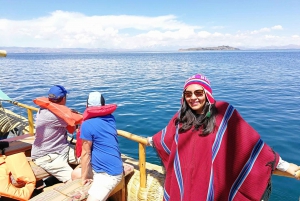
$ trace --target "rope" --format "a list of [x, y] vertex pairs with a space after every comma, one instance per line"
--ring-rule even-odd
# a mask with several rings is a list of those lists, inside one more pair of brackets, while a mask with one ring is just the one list
[[2, 105], [2, 103], [0, 100], [0, 138], [9, 132], [10, 132], [15, 136], [17, 136], [21, 133], [19, 132], [18, 134], [16, 129], [17, 127], [19, 131], [22, 131], [26, 126], [26, 124], [25, 119], [21, 118], [21, 115], [19, 118], [17, 115], [9, 114], [7, 112]]

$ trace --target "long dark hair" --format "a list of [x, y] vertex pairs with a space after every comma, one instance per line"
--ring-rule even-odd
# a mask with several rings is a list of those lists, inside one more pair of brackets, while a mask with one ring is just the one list
[[194, 127], [194, 129], [200, 131], [199, 134], [204, 136], [209, 134], [213, 132], [215, 128], [216, 120], [217, 108], [216, 110], [215, 104], [210, 104], [206, 102], [203, 110], [203, 114], [197, 114], [196, 111], [192, 110], [188, 104], [184, 98], [182, 106], [179, 112], [179, 116], [175, 119], [175, 125], [181, 124], [180, 128], [179, 129], [179, 134], [183, 133]]

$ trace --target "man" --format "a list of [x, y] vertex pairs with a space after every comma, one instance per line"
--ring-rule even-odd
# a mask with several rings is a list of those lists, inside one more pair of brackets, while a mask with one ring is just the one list
[[55, 85], [50, 88], [48, 95], [48, 98], [37, 98], [33, 102], [41, 107], [37, 113], [35, 123], [36, 129], [35, 140], [32, 146], [31, 158], [33, 159], [34, 163], [41, 167], [53, 176], [55, 176], [58, 180], [62, 182], [68, 182], [71, 178], [71, 174], [73, 170], [69, 165], [67, 161], [68, 159], [68, 152], [69, 148], [67, 138], [67, 126], [71, 131], [75, 131], [74, 120], [65, 114], [70, 114], [71, 110], [65, 106], [66, 102], [66, 97], [68, 92], [63, 86], [59, 85]]
[[[93, 181], [92, 185], [88, 192], [89, 194], [88, 201], [102, 201], [106, 200], [110, 193], [118, 184], [121, 181], [123, 172], [123, 165], [119, 148], [117, 136], [116, 124], [114, 116], [112, 114], [115, 110], [117, 106], [115, 104], [105, 105], [105, 98], [98, 92], [91, 92], [88, 97], [87, 103], [87, 107], [83, 115], [83, 122], [80, 129], [82, 142], [81, 167], [81, 177], [84, 185], [85, 184]], [[93, 176], [90, 176], [92, 172]]]

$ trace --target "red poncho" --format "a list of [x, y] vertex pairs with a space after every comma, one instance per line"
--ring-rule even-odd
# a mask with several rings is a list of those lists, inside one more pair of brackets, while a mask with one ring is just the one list
[[239, 201], [248, 200], [260, 200], [270, 180], [272, 172], [276, 167], [280, 157], [266, 144], [260, 139], [260, 135], [248, 124], [232, 106], [224, 102], [217, 102], [216, 105], [218, 112], [216, 119], [216, 128], [214, 132], [206, 136], [199, 136], [199, 132], [192, 129], [184, 133], [178, 134], [174, 120], [179, 114], [175, 114], [165, 129], [153, 136], [153, 141], [156, 149], [166, 169], [166, 177], [164, 189], [164, 200], [177, 201], [228, 200], [235, 200]]

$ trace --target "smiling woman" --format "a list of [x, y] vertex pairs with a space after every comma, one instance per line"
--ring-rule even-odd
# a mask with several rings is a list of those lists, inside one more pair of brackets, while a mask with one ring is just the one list
[[288, 174], [292, 177], [298, 179], [298, 170], [300, 173], [300, 166], [282, 160], [280, 156], [262, 140], [258, 132], [246, 122], [235, 108], [227, 102], [215, 100], [210, 82], [206, 76], [200, 74], [196, 74], [186, 80], [183, 89], [183, 97], [181, 101], [181, 107], [169, 122], [165, 128], [151, 137], [148, 137], [148, 144], [155, 148], [165, 168], [166, 174], [164, 185], [164, 196], [165, 200], [183, 200], [187, 201], [196, 200], [258, 200], [269, 200], [271, 189], [271, 177], [275, 169]]
[[7, 54], [5, 50], [0, 50], [0, 57], [6, 57]]

